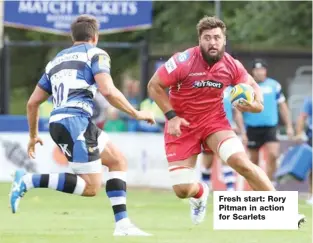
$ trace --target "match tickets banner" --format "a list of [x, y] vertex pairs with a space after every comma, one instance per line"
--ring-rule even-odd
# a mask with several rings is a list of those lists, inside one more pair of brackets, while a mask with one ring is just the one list
[[214, 220], [213, 224], [215, 230], [298, 230], [298, 191], [277, 191], [273, 192], [253, 191], [242, 191], [232, 192], [214, 191], [213, 208]]
[[84, 14], [94, 15], [100, 23], [100, 33], [106, 33], [150, 28], [152, 23], [152, 1], [92, 1], [88, 0], [66, 1], [54, 1], [32, 0], [21, 0], [17, 1], [5, 1], [4, 6], [4, 24], [11, 27], [24, 28], [60, 34], [69, 34], [71, 22], [79, 15]]

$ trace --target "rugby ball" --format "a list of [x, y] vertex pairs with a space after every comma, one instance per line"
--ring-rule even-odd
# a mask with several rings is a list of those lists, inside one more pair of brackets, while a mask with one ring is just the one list
[[235, 106], [238, 104], [243, 105], [245, 105], [245, 102], [242, 101], [248, 101], [246, 102], [251, 103], [254, 101], [255, 95], [254, 89], [249, 85], [248, 84], [240, 83], [242, 84], [237, 84], [237, 85], [233, 87], [230, 93], [230, 99], [231, 103]]

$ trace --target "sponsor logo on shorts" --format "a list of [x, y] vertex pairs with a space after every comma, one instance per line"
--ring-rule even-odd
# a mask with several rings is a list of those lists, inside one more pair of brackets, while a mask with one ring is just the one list
[[211, 80], [203, 80], [199, 81], [195, 81], [193, 85], [194, 88], [207, 88], [205, 87], [220, 89], [223, 87], [223, 83]]
[[72, 156], [68, 148], [68, 144], [58, 144], [63, 153], [64, 154], [70, 157], [72, 157]]
[[170, 153], [166, 155], [168, 158], [171, 157], [176, 156], [176, 153]]
[[251, 146], [256, 146], [257, 145], [256, 141], [248, 141], [248, 145]]
[[206, 72], [198, 72], [194, 73], [191, 73], [187, 76], [205, 76], [206, 74]]
[[97, 146], [95, 147], [89, 147], [88, 150], [91, 154], [92, 153], [96, 151], [97, 149], [98, 151], [98, 147]]
[[165, 67], [168, 73], [169, 74], [174, 71], [177, 67], [176, 63], [175, 62], [173, 57], [172, 57], [165, 63]]

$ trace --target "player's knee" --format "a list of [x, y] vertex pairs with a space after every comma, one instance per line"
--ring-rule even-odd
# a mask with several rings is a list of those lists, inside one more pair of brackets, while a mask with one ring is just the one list
[[230, 160], [234, 160], [237, 159], [237, 156], [235, 155], [245, 153], [245, 151], [244, 147], [242, 143], [238, 137], [229, 137], [222, 141], [218, 146], [217, 150], [221, 159], [225, 162], [229, 164]]
[[97, 195], [97, 191], [95, 189], [89, 188], [85, 190], [84, 195], [84, 196], [89, 197], [93, 197]]
[[173, 189], [177, 197], [183, 199], [189, 197], [190, 191], [189, 187], [187, 185], [183, 185], [179, 186], [180, 185], [177, 185], [173, 186]]
[[116, 157], [114, 163], [116, 166], [120, 168], [121, 171], [126, 170], [127, 166], [127, 164], [125, 156], [121, 153], [119, 153]]
[[176, 196], [180, 198], [184, 198], [189, 197], [191, 187], [196, 181], [196, 179], [194, 169], [186, 166], [171, 166], [170, 168], [169, 166], [170, 177], [174, 192], [175, 192]]
[[121, 152], [116, 149], [113, 149], [109, 151], [109, 152], [101, 154], [102, 164], [106, 166], [112, 170], [121, 171], [126, 171], [127, 167], [127, 162], [125, 157]]
[[87, 197], [92, 197], [97, 195], [101, 188], [101, 184], [86, 184], [86, 185], [83, 195]]
[[237, 153], [235, 154], [234, 154], [229, 158], [227, 162], [229, 166], [230, 166], [234, 169], [241, 175], [245, 177], [246, 177], [253, 173], [253, 167], [256, 166], [251, 163], [246, 155], [242, 153]]
[[268, 151], [268, 155], [267, 155], [269, 159], [269, 160], [273, 161], [277, 160], [279, 155], [278, 152], [274, 151]]

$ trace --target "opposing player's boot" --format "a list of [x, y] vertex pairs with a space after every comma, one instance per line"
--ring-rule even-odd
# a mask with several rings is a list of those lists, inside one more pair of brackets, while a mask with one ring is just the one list
[[141, 230], [133, 224], [132, 224], [128, 218], [126, 218], [117, 222], [116, 225], [113, 236], [152, 236], [152, 235]]
[[194, 224], [198, 224], [202, 222], [204, 219], [206, 213], [206, 209], [207, 201], [209, 194], [209, 190], [208, 186], [204, 183], [203, 184], [203, 193], [201, 197], [196, 199], [197, 198], [190, 198], [189, 201], [191, 209], [191, 217], [192, 221]]
[[299, 228], [306, 222], [305, 215], [301, 214], [298, 214], [298, 228]]
[[26, 186], [24, 182], [22, 181], [22, 177], [27, 173], [23, 170], [17, 170], [14, 175], [14, 179], [12, 183], [10, 194], [10, 204], [12, 212], [12, 213], [16, 213], [18, 208], [20, 199], [23, 197], [26, 191]]

